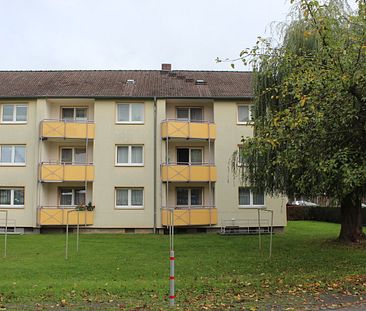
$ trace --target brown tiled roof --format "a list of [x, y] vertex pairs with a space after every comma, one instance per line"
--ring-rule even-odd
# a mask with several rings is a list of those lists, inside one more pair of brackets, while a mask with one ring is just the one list
[[[147, 97], [176, 98], [180, 97], [209, 98], [248, 97], [252, 96], [251, 78], [252, 74], [248, 72], [210, 71], [175, 71], [165, 72], [158, 70], [83, 70], [79, 71], [0, 71], [0, 98], [51, 97], [90, 97], [94, 98], [103, 97]], [[131, 85], [125, 82], [129, 79], [134, 79], [135, 83]], [[195, 80], [204, 80], [204, 84], [197, 84]]]

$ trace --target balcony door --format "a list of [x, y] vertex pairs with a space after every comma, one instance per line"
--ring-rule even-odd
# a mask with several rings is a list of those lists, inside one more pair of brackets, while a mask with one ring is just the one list
[[179, 207], [198, 206], [202, 206], [203, 198], [203, 188], [176, 188], [176, 205], [179, 209]]
[[81, 188], [59, 188], [59, 205], [64, 207], [68, 207], [68, 206], [72, 207], [74, 206], [86, 204], [86, 193], [85, 189]]
[[86, 164], [86, 148], [72, 147], [67, 147], [65, 148], [61, 148], [61, 163], [64, 164]]
[[201, 148], [177, 148], [177, 164], [180, 165], [190, 165], [188, 164], [195, 165], [202, 165], [203, 161], [203, 149]]
[[203, 121], [203, 110], [202, 108], [192, 107], [178, 107], [177, 106], [176, 111], [177, 120], [182, 121], [188, 121], [199, 122]]
[[64, 107], [62, 108], [61, 109], [61, 119], [65, 121], [87, 121], [87, 108], [83, 107], [77, 108], [79, 107]]

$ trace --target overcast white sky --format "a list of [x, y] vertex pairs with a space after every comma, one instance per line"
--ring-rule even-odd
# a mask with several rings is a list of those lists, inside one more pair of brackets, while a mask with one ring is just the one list
[[[95, 69], [160, 69], [161, 63], [171, 63], [174, 69], [211, 70], [231, 70], [228, 63], [217, 64], [214, 60], [217, 56], [224, 58], [236, 58], [242, 49], [253, 46], [258, 36], [271, 36], [270, 25], [272, 21], [285, 21], [290, 7], [289, 0], [131, 0], [0, 0], [0, 35], [2, 43], [0, 50], [0, 70]], [[238, 64], [236, 70], [246, 69]]]

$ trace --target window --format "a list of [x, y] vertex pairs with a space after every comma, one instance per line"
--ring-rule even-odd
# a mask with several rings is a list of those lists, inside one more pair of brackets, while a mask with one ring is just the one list
[[27, 117], [28, 105], [26, 104], [4, 104], [2, 105], [1, 106], [1, 122], [6, 123], [26, 123], [27, 121]]
[[247, 187], [239, 187], [239, 206], [245, 207], [246, 206], [264, 206], [264, 193]]
[[86, 164], [86, 148], [81, 148], [71, 147], [69, 148], [61, 148], [61, 163], [66, 164]]
[[202, 108], [190, 107], [177, 107], [176, 110], [177, 120], [188, 121], [203, 121], [203, 110]]
[[238, 105], [238, 117], [237, 122], [240, 124], [244, 124], [248, 123], [252, 120], [251, 105]]
[[116, 165], [125, 166], [141, 166], [144, 164], [143, 157], [143, 146], [129, 145], [125, 145], [127, 146], [117, 146], [116, 151], [117, 149], [116, 160]]
[[245, 166], [245, 161], [243, 157], [243, 149], [244, 151], [243, 147], [239, 146], [238, 151], [238, 166]]
[[24, 188], [0, 188], [0, 206], [2, 207], [19, 208], [24, 207]]
[[81, 205], [85, 204], [86, 200], [86, 193], [85, 189], [67, 188], [62, 188], [58, 190], [60, 191], [59, 192], [60, 202], [59, 200], [60, 206], [74, 206]]
[[87, 121], [87, 108], [83, 107], [64, 107], [62, 108], [61, 109], [61, 119], [65, 121]]
[[116, 195], [115, 194], [116, 199], [116, 203], [115, 204], [117, 208], [143, 208], [143, 188], [117, 188], [115, 189]]
[[0, 145], [0, 166], [3, 165], [11, 165], [18, 166], [25, 165], [26, 160], [25, 159], [25, 146], [23, 145]]
[[176, 203], [177, 207], [184, 206], [202, 206], [202, 197], [203, 189], [201, 188], [176, 188]]
[[177, 148], [177, 164], [180, 165], [186, 165], [190, 164], [195, 165], [202, 165], [203, 161], [203, 149], [201, 148]]
[[143, 123], [144, 121], [144, 104], [140, 103], [136, 103], [132, 104], [117, 104], [117, 122], [120, 123]]

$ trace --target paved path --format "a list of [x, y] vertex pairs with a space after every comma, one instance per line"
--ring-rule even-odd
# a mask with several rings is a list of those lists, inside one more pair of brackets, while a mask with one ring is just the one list
[[348, 307], [333, 309], [324, 309], [328, 311], [329, 310], [346, 311], [366, 311], [366, 304], [360, 304], [362, 305]]

